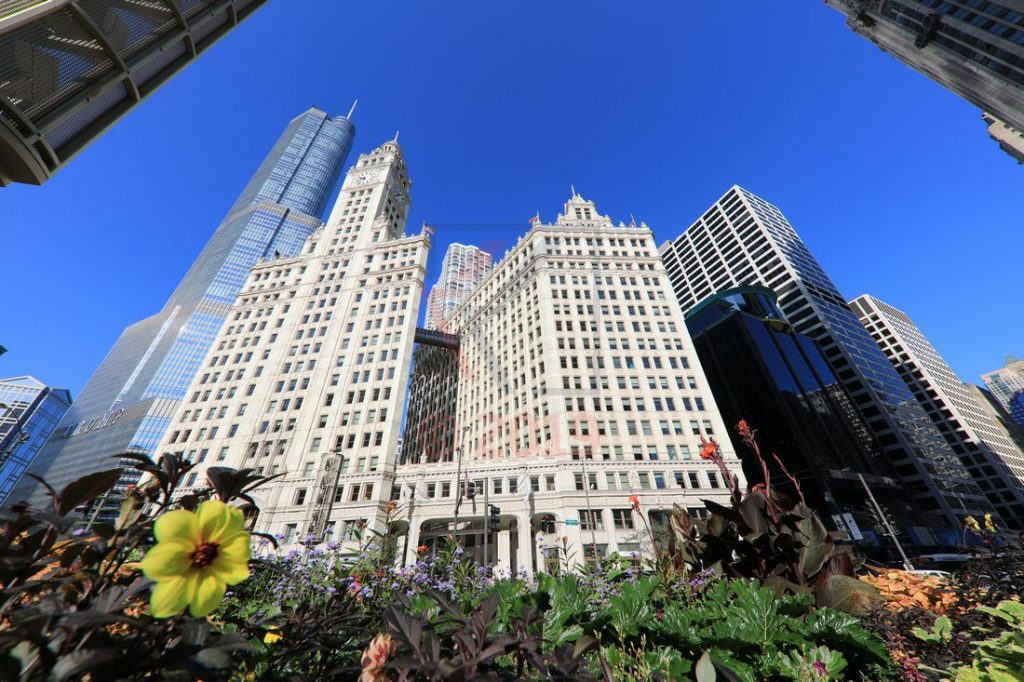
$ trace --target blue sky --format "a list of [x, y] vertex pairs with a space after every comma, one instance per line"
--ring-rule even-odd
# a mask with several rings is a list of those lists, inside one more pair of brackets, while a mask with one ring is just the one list
[[965, 380], [1002, 364], [1004, 353], [1024, 354], [1024, 296], [1022, 291], [1021, 169], [988, 138], [976, 109], [847, 30], [839, 14], [817, 1], [723, 0], [708, 3], [592, 0], [422, 1], [269, 0], [267, 5], [108, 132], [43, 187], [16, 186], [0, 190], [4, 304], [0, 325], [0, 376], [29, 374], [77, 393], [125, 326], [159, 309], [288, 120], [312, 104], [341, 115], [357, 97], [355, 155], [400, 132], [412, 180], [411, 230], [425, 220], [438, 226], [431, 278], [447, 241], [480, 242], [499, 252], [520, 234], [535, 211], [551, 221], [568, 196], [570, 183], [616, 221], [633, 215], [652, 226], [660, 241], [678, 234], [735, 182], [779, 205], [848, 299], [869, 292], [908, 312]]

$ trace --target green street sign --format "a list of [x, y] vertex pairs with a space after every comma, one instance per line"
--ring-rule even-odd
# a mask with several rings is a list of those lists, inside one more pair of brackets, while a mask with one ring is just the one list
[[566, 519], [565, 524], [565, 525], [570, 526], [575, 526], [579, 525], [579, 520], [577, 519]]

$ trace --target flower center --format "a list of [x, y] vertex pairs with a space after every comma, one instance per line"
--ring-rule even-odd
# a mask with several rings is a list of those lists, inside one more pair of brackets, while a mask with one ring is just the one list
[[211, 565], [218, 555], [219, 545], [215, 543], [207, 542], [202, 542], [192, 556], [192, 565], [198, 568], [202, 568]]

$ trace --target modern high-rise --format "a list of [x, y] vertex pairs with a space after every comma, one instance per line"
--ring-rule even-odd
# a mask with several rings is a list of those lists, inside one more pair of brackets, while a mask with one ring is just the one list
[[[352, 146], [355, 128], [347, 117], [332, 117], [320, 110], [311, 109], [292, 120], [189, 269], [160, 312], [127, 328], [106, 356], [35, 461], [31, 470], [57, 487], [87, 473], [113, 466], [112, 456], [129, 451], [150, 453], [160, 440], [222, 326], [254, 264], [297, 256], [308, 238], [322, 223], [321, 218]], [[13, 500], [43, 493], [32, 479], [25, 478], [12, 496]], [[250, 349], [238, 349], [236, 362], [254, 353]]]
[[989, 389], [1010, 413], [1017, 423], [1024, 427], [1024, 361], [1008, 354], [1004, 366], [996, 370], [983, 374], [982, 379]]
[[660, 247], [665, 266], [682, 307], [687, 311], [709, 296], [729, 288], [754, 284], [767, 287], [778, 295], [780, 309], [795, 330], [814, 339], [861, 412], [908, 491], [908, 504], [924, 516], [914, 539], [922, 545], [941, 544], [927, 528], [937, 530], [959, 528], [962, 516], [987, 512], [987, 499], [819, 264], [782, 213], [774, 205], [735, 185], [677, 238]]
[[[458, 351], [453, 342], [446, 345], [419, 344], [414, 352], [414, 360], [405, 426], [404, 442], [408, 444], [403, 461], [451, 461], [454, 455], [455, 441], [455, 408], [458, 386]], [[452, 243], [446, 252], [438, 278], [428, 294], [424, 329], [444, 333], [448, 328], [447, 318], [485, 278], [493, 266], [492, 255], [474, 246]]]
[[870, 295], [862, 295], [849, 304], [955, 452], [987, 496], [992, 507], [1012, 527], [1024, 530], [1024, 454], [998, 423], [991, 418], [920, 330], [906, 313]]
[[0, 505], [4, 502], [14, 486], [21, 478], [46, 440], [70, 406], [72, 401], [70, 392], [66, 389], [50, 387], [31, 376], [0, 379]]
[[454, 243], [449, 246], [443, 261], [441, 273], [428, 295], [424, 326], [427, 329], [444, 331], [446, 319], [483, 279], [494, 265], [492, 255], [474, 246]]
[[[864, 545], [887, 545], [885, 528], [878, 528], [864, 489], [868, 484], [877, 500], [889, 510], [898, 526], [913, 525], [909, 516], [900, 513], [904, 490], [868, 426], [815, 342], [808, 336], [794, 332], [777, 305], [775, 293], [762, 286], [745, 286], [720, 292], [696, 305], [686, 316], [686, 323], [711, 389], [727, 424], [744, 420], [756, 431], [758, 443], [771, 469], [773, 487], [795, 497], [796, 493], [789, 474], [799, 481], [804, 498], [838, 529]], [[753, 453], [741, 445], [740, 454], [748, 480], [760, 480], [761, 464]], [[786, 469], [775, 464], [776, 455]]]
[[[201, 464], [189, 484], [201, 485], [206, 465], [248, 466], [286, 476], [258, 491], [258, 530], [281, 534], [286, 544], [332, 537], [347, 543], [370, 529], [382, 530], [388, 502], [399, 502], [399, 549], [406, 561], [453, 533], [476, 558], [483, 559], [484, 525], [492, 510], [499, 521], [489, 528], [487, 559], [507, 570], [535, 571], [558, 563], [557, 548], [567, 548], [575, 562], [616, 551], [640, 556], [644, 531], [628, 497], [636, 495], [642, 512], [661, 528], [673, 503], [699, 509], [703, 498], [726, 500], [725, 482], [715, 464], [700, 458], [702, 438], [714, 439], [743, 481], [726, 426], [719, 416], [648, 228], [616, 226], [589, 201], [574, 195], [553, 224], [536, 224], [450, 315], [447, 339], [458, 339], [455, 449], [437, 461], [423, 461], [404, 440], [405, 462], [397, 461], [398, 431], [416, 336], [415, 323], [422, 294], [428, 237], [401, 237], [408, 183], [397, 145], [391, 142], [361, 158], [348, 175], [331, 219], [300, 258], [255, 267], [228, 323], [158, 450], [191, 453]], [[255, 345], [254, 358], [230, 376], [218, 368], [231, 343]], [[256, 318], [269, 322], [264, 334], [248, 329]], [[472, 492], [455, 511], [460, 489]]]
[[989, 390], [980, 386], [964, 383], [968, 390], [976, 399], [992, 420], [1000, 425], [1005, 432], [1005, 436], [1012, 440], [1020, 450], [1024, 452], [1024, 425], [1018, 423], [998, 398]]
[[41, 185], [74, 156], [120, 118], [196, 58], [210, 46], [264, 4], [265, 0], [148, 0], [144, 3], [121, 0], [6, 0], [0, 3], [0, 187], [15, 182]]
[[1024, 0], [825, 0], [826, 4], [845, 14], [847, 26], [896, 58], [962, 97], [1010, 128], [1024, 132]]

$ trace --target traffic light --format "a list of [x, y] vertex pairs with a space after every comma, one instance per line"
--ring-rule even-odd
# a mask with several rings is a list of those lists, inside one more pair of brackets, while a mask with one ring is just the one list
[[476, 493], [475, 483], [471, 481], [467, 481], [465, 485], [465, 497], [470, 500], [475, 499]]
[[489, 508], [490, 521], [490, 525], [492, 529], [500, 525], [500, 515], [501, 511], [500, 508], [494, 505], [490, 505]]

